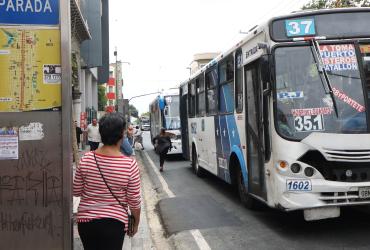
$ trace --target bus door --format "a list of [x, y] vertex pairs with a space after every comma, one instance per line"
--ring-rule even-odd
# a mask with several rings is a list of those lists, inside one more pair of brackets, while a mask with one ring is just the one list
[[183, 157], [188, 160], [190, 159], [189, 143], [188, 124], [188, 96], [187, 85], [184, 85], [180, 90], [180, 113], [181, 129], [182, 147]]
[[262, 110], [260, 110], [260, 95], [261, 81], [259, 75], [259, 71], [258, 62], [256, 62], [246, 66], [244, 71], [245, 87], [246, 122], [247, 148], [247, 158], [248, 180], [248, 192], [263, 198], [264, 175], [263, 144], [263, 127], [260, 121], [261, 121]]

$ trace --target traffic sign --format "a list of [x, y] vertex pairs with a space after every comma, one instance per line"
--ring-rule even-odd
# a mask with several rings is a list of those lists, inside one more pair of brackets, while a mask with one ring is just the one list
[[59, 0], [0, 0], [0, 25], [59, 25]]

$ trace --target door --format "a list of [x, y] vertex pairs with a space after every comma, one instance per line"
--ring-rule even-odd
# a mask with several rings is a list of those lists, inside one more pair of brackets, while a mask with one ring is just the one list
[[189, 144], [188, 125], [188, 108], [187, 110], [188, 104], [188, 96], [186, 92], [185, 92], [183, 88], [181, 88], [180, 93], [180, 113], [181, 129], [182, 147], [183, 157], [188, 160], [190, 159], [189, 150]]
[[263, 195], [264, 177], [263, 143], [263, 139], [262, 112], [260, 109], [260, 105], [261, 81], [259, 75], [258, 63], [253, 63], [253, 64], [246, 66], [244, 73], [246, 102], [246, 119], [247, 149], [248, 187], [249, 193], [262, 197]]

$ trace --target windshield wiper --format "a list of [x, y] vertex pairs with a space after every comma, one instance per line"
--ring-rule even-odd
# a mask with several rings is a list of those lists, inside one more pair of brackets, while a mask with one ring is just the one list
[[[323, 61], [321, 56], [318, 42], [314, 38], [310, 40], [311, 42], [311, 51], [313, 55], [315, 62], [317, 66], [317, 69], [320, 74], [320, 78], [324, 88], [326, 94], [330, 94], [333, 104], [333, 108], [338, 119], [338, 112], [337, 105], [335, 99], [335, 98], [329, 78], [324, 66], [323, 65]], [[323, 77], [325, 81], [322, 79]]]

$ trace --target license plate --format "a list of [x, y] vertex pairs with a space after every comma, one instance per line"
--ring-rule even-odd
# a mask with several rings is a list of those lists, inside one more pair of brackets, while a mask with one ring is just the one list
[[290, 179], [286, 181], [287, 190], [290, 191], [311, 191], [312, 189], [312, 185], [310, 180], [294, 180]]
[[359, 190], [359, 198], [363, 199], [370, 198], [370, 187], [360, 187]]

